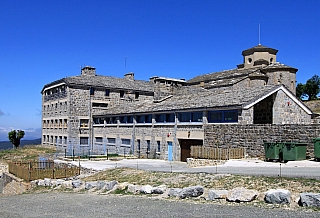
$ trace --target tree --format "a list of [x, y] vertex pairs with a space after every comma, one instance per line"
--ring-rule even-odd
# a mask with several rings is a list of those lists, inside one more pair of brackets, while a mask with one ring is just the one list
[[12, 131], [8, 133], [8, 138], [13, 145], [13, 148], [18, 148], [20, 144], [20, 139], [24, 137], [25, 133], [23, 130], [12, 130]]
[[296, 89], [296, 96], [301, 99], [306, 96], [305, 91], [305, 85], [301, 83], [298, 83]]
[[317, 99], [317, 95], [319, 94], [320, 88], [320, 79], [318, 75], [314, 75], [313, 77], [309, 79], [305, 85], [304, 92], [307, 96], [308, 94], [308, 101]]
[[315, 75], [308, 80], [307, 80], [306, 84], [298, 83], [296, 89], [296, 96], [302, 99], [307, 97], [309, 99], [307, 99], [308, 101], [317, 99], [317, 95], [319, 94], [320, 90], [320, 77], [317, 75]]

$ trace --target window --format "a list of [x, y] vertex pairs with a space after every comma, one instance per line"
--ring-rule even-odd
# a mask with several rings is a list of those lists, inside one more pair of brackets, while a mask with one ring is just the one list
[[80, 145], [88, 145], [88, 137], [80, 137]]
[[139, 92], [135, 92], [135, 99], [138, 99], [139, 97]]
[[93, 102], [92, 105], [92, 107], [104, 107], [104, 108], [108, 107], [108, 104], [106, 103], [99, 103]]
[[157, 114], [155, 118], [156, 118], [156, 122], [165, 122], [165, 114]]
[[175, 122], [175, 117], [174, 113], [170, 113], [168, 114], [157, 114], [156, 117], [156, 122], [160, 122], [160, 123], [162, 122], [167, 123], [165, 122], [170, 123]]
[[238, 111], [236, 110], [233, 110], [229, 111], [209, 111], [208, 118], [208, 122], [211, 123], [221, 123], [234, 122], [238, 122]]
[[161, 153], [160, 152], [160, 147], [161, 149], [160, 141], [157, 141], [157, 152]]
[[109, 96], [110, 95], [110, 91], [111, 90], [107, 89], [105, 91], [105, 96]]
[[131, 140], [129, 139], [121, 139], [121, 146], [129, 147], [131, 143]]
[[179, 113], [179, 121], [182, 122], [191, 122], [191, 113]]
[[194, 112], [190, 115], [192, 115], [191, 120], [191, 122], [202, 122], [203, 120], [203, 112]]
[[93, 118], [93, 123], [96, 124], [104, 124], [104, 119], [102, 118]]
[[103, 138], [101, 137], [97, 137], [96, 136], [95, 141], [97, 144], [102, 144], [103, 140]]
[[87, 124], [89, 124], [89, 120], [87, 119], [80, 119], [80, 127], [83, 128], [90, 126]]
[[104, 118], [106, 119], [106, 123], [109, 124], [116, 124], [116, 120], [115, 117], [106, 117], [108, 118]]
[[114, 138], [107, 138], [107, 144], [110, 145], [116, 145], [116, 139]]
[[147, 140], [147, 152], [150, 152], [150, 140]]
[[94, 95], [95, 90], [94, 87], [90, 87], [90, 95]]
[[140, 115], [136, 117], [137, 124], [138, 123], [151, 123], [152, 121], [152, 115], [150, 114], [148, 115]]
[[120, 98], [124, 98], [124, 91], [120, 91]]
[[133, 123], [133, 116], [121, 116], [120, 119], [120, 123]]
[[166, 122], [175, 122], [175, 117], [174, 113], [170, 113], [172, 114], [166, 114]]
[[140, 144], [140, 139], [138, 139], [137, 142], [137, 148], [140, 153], [141, 142]]

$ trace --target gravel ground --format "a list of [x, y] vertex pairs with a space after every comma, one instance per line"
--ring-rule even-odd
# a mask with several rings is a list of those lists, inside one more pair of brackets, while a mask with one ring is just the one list
[[75, 217], [79, 218], [84, 217], [273, 217], [320, 217], [320, 212], [308, 210], [296, 210], [294, 211], [282, 209], [268, 209], [243, 205], [239, 206], [225, 206], [209, 203], [190, 202], [186, 201], [162, 200], [150, 198], [133, 196], [78, 194], [74, 193], [53, 193], [51, 194], [44, 193], [40, 194], [27, 194], [12, 196], [4, 196], [0, 197], [0, 217], [12, 218], [25, 217]]

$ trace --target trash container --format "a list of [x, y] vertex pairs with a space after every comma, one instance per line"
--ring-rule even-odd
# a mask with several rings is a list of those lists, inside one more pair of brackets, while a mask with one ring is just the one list
[[306, 158], [306, 151], [307, 143], [286, 142], [285, 142], [282, 146], [282, 150], [283, 160], [286, 161], [305, 160]]
[[312, 139], [312, 140], [314, 144], [314, 152], [315, 160], [318, 161], [320, 160], [320, 138], [316, 138]]
[[282, 149], [281, 143], [275, 142], [264, 142], [265, 157], [266, 161], [271, 160], [279, 160], [280, 158], [281, 149]]

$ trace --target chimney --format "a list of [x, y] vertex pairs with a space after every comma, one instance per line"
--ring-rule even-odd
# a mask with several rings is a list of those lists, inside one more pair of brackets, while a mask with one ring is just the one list
[[125, 74], [124, 77], [126, 79], [134, 81], [134, 73], [132, 72], [128, 72], [130, 73]]
[[86, 66], [82, 68], [81, 71], [81, 75], [95, 76], [96, 74], [96, 68], [88, 66]]

